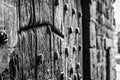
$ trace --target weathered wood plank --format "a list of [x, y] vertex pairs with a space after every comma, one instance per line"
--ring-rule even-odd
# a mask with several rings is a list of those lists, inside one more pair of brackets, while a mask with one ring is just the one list
[[37, 43], [37, 58], [38, 60], [36, 66], [37, 64], [37, 79], [40, 80], [45, 80], [52, 79], [52, 73], [51, 75], [52, 71], [51, 69], [52, 65], [51, 67], [52, 64], [51, 57], [51, 48], [50, 50], [51, 46], [50, 48], [51, 44], [50, 40], [51, 42], [50, 38], [51, 39], [50, 35], [52, 34], [50, 33], [48, 33], [47, 30], [46, 26], [44, 26], [35, 30], [36, 31]]
[[20, 4], [19, 8], [17, 9], [20, 9], [19, 16], [20, 24], [19, 22], [20, 26], [18, 27], [23, 28], [29, 25], [33, 25], [33, 18], [36, 16], [33, 16], [33, 6], [34, 8], [32, 1], [33, 0], [20, 0], [19, 4]]
[[36, 49], [35, 45], [36, 47], [35, 42], [36, 44], [35, 40], [35, 36], [33, 31], [32, 30], [28, 30], [28, 32], [22, 32], [20, 36], [19, 37], [21, 36], [21, 39], [19, 45], [20, 43], [19, 50], [20, 53], [18, 54], [20, 63], [19, 65], [20, 69], [20, 74], [19, 74], [21, 79], [27, 80], [25, 79], [35, 80], [35, 47]]

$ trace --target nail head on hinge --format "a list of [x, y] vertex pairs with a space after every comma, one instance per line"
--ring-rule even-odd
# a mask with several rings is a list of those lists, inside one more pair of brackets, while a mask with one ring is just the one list
[[37, 57], [37, 65], [39, 65], [43, 63], [43, 55], [42, 54], [38, 54]]
[[55, 6], [58, 6], [59, 4], [59, 0], [55, 0]]
[[68, 31], [70, 35], [73, 31], [71, 27], [69, 27], [68, 30]]
[[81, 12], [78, 12], [78, 17], [79, 19], [82, 15]]
[[81, 51], [81, 45], [79, 45], [78, 50]]
[[76, 35], [78, 32], [79, 34], [79, 29], [77, 27], [75, 30]]
[[4, 31], [0, 31], [0, 43], [3, 44], [7, 42], [8, 40], [7, 34], [5, 30]]
[[73, 54], [76, 50], [76, 47], [74, 45], [73, 50]]
[[72, 14], [73, 16], [76, 12], [75, 9], [72, 9]]
[[68, 57], [68, 48], [65, 48], [65, 56]]
[[77, 63], [76, 65], [76, 69], [79, 69], [80, 67], [80, 63]]
[[61, 72], [60, 76], [60, 80], [64, 80], [64, 72]]
[[77, 80], [77, 76], [78, 75], [74, 74], [74, 80]]
[[64, 6], [64, 11], [67, 11], [68, 9], [68, 5], [66, 3]]
[[57, 52], [54, 52], [54, 60], [58, 60], [58, 56]]
[[71, 68], [70, 71], [70, 77], [73, 73], [73, 68]]

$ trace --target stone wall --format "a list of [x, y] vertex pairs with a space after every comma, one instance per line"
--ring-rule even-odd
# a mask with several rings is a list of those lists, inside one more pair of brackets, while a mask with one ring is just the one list
[[114, 72], [115, 64], [114, 66], [115, 60], [113, 58], [114, 53], [115, 55], [113, 44], [114, 33], [115, 29], [114, 12], [114, 7], [113, 9], [112, 5], [114, 2], [114, 0], [84, 0], [82, 1], [82, 5], [83, 21], [82, 19], [83, 25], [83, 68], [83, 74], [84, 80], [114, 80], [115, 78], [115, 70]]

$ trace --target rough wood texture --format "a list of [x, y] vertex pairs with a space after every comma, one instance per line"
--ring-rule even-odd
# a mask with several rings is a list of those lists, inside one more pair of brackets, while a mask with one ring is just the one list
[[[8, 42], [5, 44], [0, 46], [0, 80], [83, 80], [81, 79], [88, 80], [103, 80], [110, 79], [110, 75], [113, 75], [114, 71], [109, 73], [113, 67], [110, 64], [110, 59], [112, 48], [112, 40], [114, 28], [113, 25], [113, 11], [112, 7], [113, 1], [105, 0], [49, 0], [0, 0], [0, 31], [5, 30], [8, 36]], [[108, 44], [107, 39], [109, 42]]]

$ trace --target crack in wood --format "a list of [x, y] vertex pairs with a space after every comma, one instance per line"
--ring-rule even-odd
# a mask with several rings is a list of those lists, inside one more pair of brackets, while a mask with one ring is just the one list
[[64, 36], [55, 26], [48, 22], [43, 22], [43, 23], [35, 25], [25, 26], [27, 27], [22, 28], [18, 31], [19, 35], [22, 31], [26, 31], [30, 29], [43, 27], [44, 26], [48, 26], [46, 27], [51, 26], [49, 27], [51, 30], [51, 32], [55, 33], [57, 35], [61, 38], [64, 39]]

